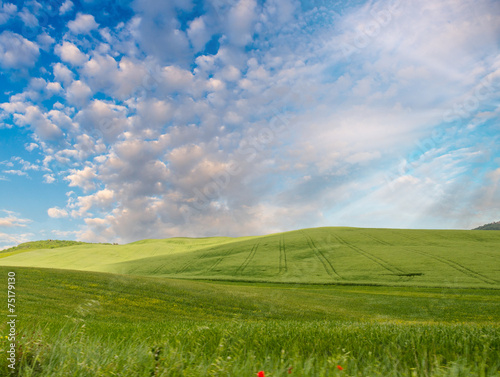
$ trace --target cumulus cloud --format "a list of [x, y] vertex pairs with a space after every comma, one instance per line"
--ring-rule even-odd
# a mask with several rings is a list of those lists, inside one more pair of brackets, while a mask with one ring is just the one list
[[23, 22], [23, 24], [31, 28], [35, 27], [39, 25], [38, 19], [37, 18], [31, 11], [24, 7], [21, 12], [18, 13], [18, 15], [21, 19]]
[[54, 183], [56, 180], [53, 174], [46, 174], [43, 176], [44, 180], [43, 182], [49, 184]]
[[55, 46], [55, 52], [64, 62], [69, 63], [74, 66], [78, 66], [81, 65], [88, 60], [87, 54], [82, 53], [78, 47], [72, 43], [67, 41], [62, 42], [64, 43]]
[[94, 169], [88, 166], [80, 170], [74, 169], [70, 170], [70, 174], [64, 179], [69, 181], [69, 187], [80, 187], [86, 191], [94, 190], [96, 186], [95, 181], [97, 177]]
[[72, 10], [74, 4], [73, 3], [71, 0], [66, 0], [59, 8], [59, 15], [63, 15], [67, 13]]
[[71, 105], [75, 105], [78, 107], [82, 107], [88, 102], [92, 95], [92, 91], [85, 83], [80, 80], [74, 80], [68, 88], [66, 92], [66, 96], [67, 100]]
[[[134, 7], [139, 17], [140, 22], [138, 26], [138, 41], [144, 51], [165, 63], [187, 64], [191, 55], [189, 43], [189, 39], [185, 32], [181, 30], [181, 26], [177, 18], [177, 13], [190, 10], [192, 7], [191, 1], [180, 0], [165, 2], [160, 2], [153, 0], [139, 0], [134, 2]], [[162, 22], [156, 22], [158, 15], [161, 15]]]
[[187, 31], [187, 34], [193, 47], [195, 52], [199, 52], [199, 51], [203, 50], [207, 42], [211, 39], [211, 35], [208, 31], [203, 16], [197, 18], [190, 22], [189, 27]]
[[25, 145], [25, 149], [30, 152], [31, 152], [37, 148], [39, 148], [39, 145], [35, 143], [30, 143]]
[[63, 64], [59, 63], [55, 63], [53, 67], [53, 73], [56, 80], [66, 85], [67, 85], [73, 81], [74, 73], [70, 70]]
[[37, 37], [37, 41], [39, 45], [43, 50], [48, 51], [50, 50], [51, 46], [55, 43], [55, 39], [51, 37], [48, 33], [45, 32], [40, 34]]
[[28, 127], [32, 129], [41, 139], [46, 140], [54, 140], [60, 138], [63, 134], [60, 128], [50, 121], [47, 116], [38, 106], [29, 105], [20, 113], [13, 114], [14, 122], [20, 126]]
[[[68, 27], [73, 33], [78, 34], [87, 34], [91, 31], [98, 28], [99, 25], [95, 22], [94, 16], [87, 14], [78, 13], [75, 20], [68, 22]], [[62, 8], [65, 4], [60, 7]]]
[[49, 217], [54, 218], [63, 218], [68, 217], [68, 214], [66, 210], [56, 207], [52, 207], [54, 208], [49, 208], [47, 211]]
[[149, 90], [151, 85], [154, 85], [157, 78], [152, 75], [144, 64], [135, 62], [125, 57], [118, 62], [114, 58], [109, 55], [101, 55], [97, 54], [83, 66], [82, 72], [88, 82], [94, 90], [99, 90], [107, 93], [115, 98], [122, 100], [128, 98], [132, 95], [140, 95], [142, 91]]
[[37, 44], [26, 39], [19, 34], [8, 31], [3, 31], [0, 35], [0, 67], [10, 69], [16, 68], [15, 69], [34, 66], [39, 56], [39, 48]]
[[[286, 0], [221, 2], [207, 3], [202, 12], [193, 12], [193, 2], [138, 0], [133, 3], [134, 17], [113, 27], [101, 27], [90, 14], [79, 13], [67, 26], [71, 30], [55, 43], [52, 71], [0, 106], [16, 125], [30, 128], [41, 153], [45, 154], [44, 168], [58, 163], [65, 168], [43, 175], [47, 184], [62, 176], [69, 185], [85, 193], [71, 195], [66, 209], [53, 208], [52, 214], [64, 212], [83, 224], [81, 237], [90, 240], [121, 239], [127, 241], [149, 237], [258, 234], [308, 226], [337, 224], [377, 226], [376, 222], [414, 226], [439, 218], [433, 225], [454, 224], [450, 218], [471, 216], [464, 208], [458, 209], [454, 196], [481, 209], [486, 217], [486, 206], [495, 208], [497, 175], [491, 163], [478, 177], [491, 191], [475, 188], [459, 196], [460, 174], [474, 170], [476, 147], [462, 140], [486, 141], [494, 119], [500, 63], [495, 51], [500, 33], [498, 5], [486, 0], [472, 4], [466, 0], [411, 3], [377, 1], [343, 7], [340, 14], [335, 4], [304, 10], [300, 2]], [[438, 126], [455, 137], [439, 136], [423, 149], [415, 142], [430, 135]], [[382, 171], [397, 171], [387, 179]], [[56, 102], [45, 110], [48, 97]], [[478, 85], [489, 76], [488, 87]]]
[[253, 29], [253, 25], [257, 17], [256, 10], [257, 4], [255, 0], [239, 0], [238, 3], [233, 6], [230, 11], [227, 19], [228, 27], [227, 35], [231, 42], [237, 45], [245, 45], [252, 40]]
[[102, 211], [108, 211], [112, 209], [112, 205], [115, 199], [115, 195], [113, 191], [108, 189], [103, 189], [91, 195], [79, 197], [74, 205], [77, 209], [72, 211], [72, 217], [83, 216], [88, 215], [87, 211], [89, 211], [93, 208]]
[[114, 142], [119, 135], [129, 130], [128, 110], [125, 106], [117, 105], [113, 103], [94, 99], [90, 104], [78, 112], [74, 118], [79, 124], [85, 132], [97, 138], [101, 138], [108, 142]]
[[0, 25], [5, 24], [12, 16], [16, 14], [17, 10], [17, 6], [11, 3], [0, 3]]

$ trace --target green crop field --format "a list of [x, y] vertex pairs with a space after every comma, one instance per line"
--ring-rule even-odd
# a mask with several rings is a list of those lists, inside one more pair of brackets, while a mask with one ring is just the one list
[[[50, 248], [43, 242], [37, 244], [41, 249], [28, 247], [0, 252], [0, 273], [7, 287], [7, 272], [16, 272], [16, 370], [11, 374], [5, 354], [11, 344], [5, 337], [0, 346], [4, 354], [0, 360], [0, 376], [256, 376], [257, 371], [264, 371], [266, 376], [500, 376], [500, 233], [483, 231], [441, 231], [340, 228], [317, 228], [259, 237], [147, 240], [124, 245], [84, 244]], [[0, 325], [0, 334], [8, 334], [7, 313]], [[0, 296], [7, 303], [7, 292], [4, 288]]]
[[250, 281], [352, 284], [374, 284], [428, 286], [500, 287], [500, 232], [439, 230], [402, 230], [346, 228], [315, 228], [257, 237], [231, 238], [224, 237], [195, 239], [177, 238], [162, 240], [146, 240], [124, 245], [114, 245], [90, 244], [48, 249], [6, 251], [0, 254], [0, 265], [70, 269], [148, 276], [196, 279]]

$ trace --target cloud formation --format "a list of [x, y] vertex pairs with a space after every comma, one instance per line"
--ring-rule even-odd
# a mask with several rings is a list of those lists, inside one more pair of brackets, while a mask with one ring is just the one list
[[39, 56], [39, 48], [37, 44], [27, 39], [16, 33], [7, 30], [0, 33], [0, 67], [6, 69], [19, 69], [34, 66]]
[[17, 217], [17, 214], [11, 211], [4, 210], [1, 212], [3, 212], [8, 215], [7, 216], [0, 218], [0, 227], [24, 227], [32, 221], [30, 220]]
[[[423, 1], [416, 4], [397, 1], [375, 1], [340, 7], [332, 3], [314, 7], [292, 0], [209, 2], [136, 0], [125, 13], [105, 8], [116, 20], [66, 0], [57, 11], [66, 21], [57, 33], [46, 27], [36, 43], [8, 30], [0, 34], [0, 64], [3, 69], [34, 69], [28, 83], [1, 104], [3, 123], [29, 131], [31, 137], [22, 149], [37, 156], [41, 183], [71, 187], [68, 195], [42, 211], [51, 218], [64, 218], [77, 224], [71, 229], [58, 230], [88, 241], [124, 241], [175, 236], [246, 235], [323, 225], [410, 227], [469, 227], [488, 220], [498, 209], [496, 190], [498, 183], [498, 110], [500, 7], [496, 1]], [[39, 43], [50, 56], [50, 64], [38, 65]], [[28, 175], [29, 168], [6, 167], [2, 173]]]
[[[97, 29], [99, 25], [96, 22], [94, 16], [87, 14], [77, 13], [75, 20], [68, 22], [68, 27], [73, 33], [78, 34], [87, 34], [91, 31]], [[62, 8], [65, 4], [60, 7]]]

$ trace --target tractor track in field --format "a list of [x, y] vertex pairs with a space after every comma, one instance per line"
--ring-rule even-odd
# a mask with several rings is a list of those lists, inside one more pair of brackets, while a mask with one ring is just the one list
[[389, 271], [393, 274], [398, 275], [406, 275], [406, 272], [395, 266], [376, 256], [369, 252], [358, 247], [348, 243], [343, 239], [335, 234], [332, 233], [332, 236], [341, 244], [352, 249], [362, 255], [371, 260], [383, 268]]
[[258, 248], [260, 243], [257, 243], [253, 245], [253, 246], [245, 260], [238, 268], [236, 271], [236, 274], [241, 274], [248, 266], [254, 257]]
[[202, 259], [205, 258], [210, 255], [210, 251], [208, 251], [191, 260], [190, 260], [184, 264], [181, 268], [176, 271], [177, 275], [179, 273], [182, 273], [188, 270], [190, 266]]
[[279, 240], [279, 252], [280, 250], [279, 259], [279, 274], [282, 274], [288, 271], [287, 260], [286, 250], [285, 243], [284, 235], [281, 235], [280, 239]]
[[342, 277], [338, 274], [333, 266], [326, 256], [323, 253], [315, 244], [311, 236], [304, 232], [302, 232], [304, 236], [305, 237], [309, 247], [320, 261], [322, 264], [327, 274], [332, 277], [337, 277], [342, 280]]
[[232, 249], [227, 249], [229, 250], [216, 260], [214, 264], [213, 263], [207, 271], [207, 272], [211, 272], [212, 271], [231, 253]]
[[[454, 269], [468, 276], [484, 282], [488, 284], [496, 284], [500, 282], [500, 281], [490, 278], [484, 275], [474, 271], [456, 262], [443, 257], [439, 256], [420, 250], [413, 250], [403, 249], [406, 251], [417, 253], [428, 257], [438, 261], [445, 264]], [[403, 235], [405, 238], [416, 241], [421, 242], [430, 246], [434, 246], [434, 244], [425, 242], [407, 235]]]
[[389, 243], [367, 233], [362, 233], [362, 234], [367, 236], [376, 242], [383, 245], [390, 246], [394, 246], [393, 244]]
[[176, 272], [176, 274], [179, 274], [184, 272], [188, 270], [191, 265], [196, 261], [202, 258], [200, 257], [202, 256], [195, 258], [194, 259], [187, 262], [179, 269]]

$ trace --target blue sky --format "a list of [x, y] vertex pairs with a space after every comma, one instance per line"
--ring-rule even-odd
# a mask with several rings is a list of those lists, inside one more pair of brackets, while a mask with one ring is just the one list
[[500, 107], [500, 2], [492, 0], [352, 1], [291, 0], [135, 1], [52, 0], [47, 2], [28, 1], [0, 2], [0, 224], [0, 249], [30, 240], [54, 238], [104, 242], [120, 242], [176, 236], [251, 235], [319, 226], [467, 229], [500, 219]]

